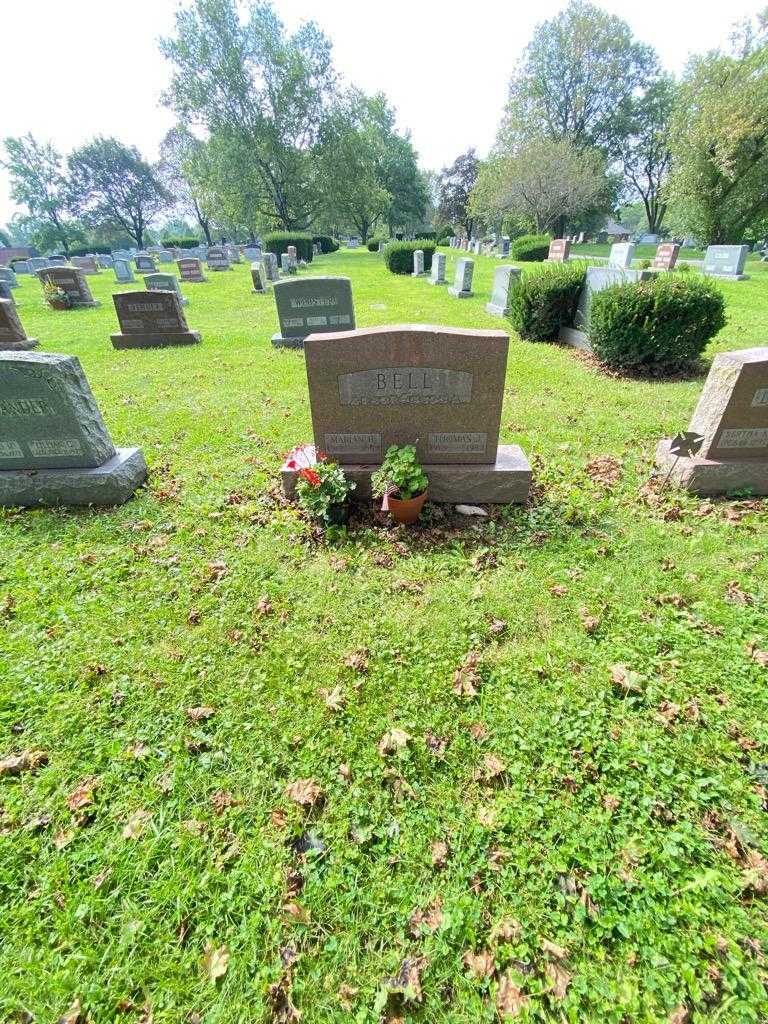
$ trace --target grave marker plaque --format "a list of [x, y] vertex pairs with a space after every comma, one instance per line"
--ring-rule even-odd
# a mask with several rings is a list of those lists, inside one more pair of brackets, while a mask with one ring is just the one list
[[462, 258], [457, 261], [453, 286], [448, 288], [448, 294], [454, 297], [463, 298], [468, 298], [472, 296], [472, 283], [474, 267], [474, 261], [467, 258]]
[[135, 277], [128, 261], [120, 258], [116, 258], [113, 262], [113, 268], [117, 283], [131, 283], [135, 282]]
[[97, 307], [101, 304], [94, 300], [89, 287], [81, 271], [74, 267], [58, 266], [53, 266], [38, 271], [38, 277], [43, 283], [50, 282], [68, 295], [72, 308], [92, 308]]
[[634, 244], [629, 242], [623, 242], [621, 243], [616, 243], [611, 246], [608, 263], [608, 268], [615, 268], [624, 270], [630, 268], [635, 248]]
[[670, 271], [675, 268], [680, 248], [679, 244], [669, 242], [660, 244], [657, 249], [652, 265], [653, 270], [659, 270]]
[[571, 243], [569, 239], [565, 238], [554, 239], [550, 242], [547, 260], [551, 262], [564, 262], [568, 260], [570, 256]]
[[177, 260], [177, 264], [179, 271], [181, 280], [185, 282], [196, 283], [205, 283], [208, 279], [203, 275], [201, 262], [198, 258], [184, 257]]
[[709, 275], [726, 277], [738, 280], [746, 279], [743, 270], [749, 250], [748, 245], [709, 245], [705, 252], [704, 265], [704, 272]]
[[272, 337], [272, 344], [279, 347], [303, 348], [304, 339], [310, 334], [348, 331], [356, 326], [350, 279], [343, 277], [318, 276], [278, 282], [273, 287], [281, 331]]
[[201, 339], [200, 333], [189, 330], [178, 296], [175, 292], [134, 291], [115, 294], [113, 298], [120, 326], [120, 333], [112, 334], [110, 338], [115, 349], [163, 347], [198, 343]]
[[134, 259], [136, 270], [142, 273], [155, 273], [157, 269], [154, 258], [147, 254], [137, 254]]
[[432, 259], [431, 272], [428, 280], [431, 285], [444, 285], [447, 283], [445, 278], [446, 256], [442, 253], [434, 252]]
[[207, 264], [209, 270], [218, 272], [230, 270], [230, 261], [224, 246], [212, 246], [208, 249], [207, 258]]
[[177, 278], [173, 274], [158, 272], [159, 273], [144, 276], [144, 280], [145, 286], [148, 291], [173, 291], [177, 296], [182, 306], [188, 305], [188, 300], [182, 293]]
[[496, 317], [506, 317], [509, 310], [509, 295], [511, 290], [521, 278], [521, 271], [513, 266], [505, 265], [496, 268], [494, 272], [492, 293], [491, 300], [485, 307], [486, 312]]
[[87, 275], [91, 275], [100, 273], [100, 269], [95, 258], [91, 256], [76, 256], [71, 259], [71, 265]]

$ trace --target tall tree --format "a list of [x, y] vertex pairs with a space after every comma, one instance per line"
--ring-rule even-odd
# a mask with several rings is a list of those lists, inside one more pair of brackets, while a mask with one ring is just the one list
[[410, 231], [421, 224], [424, 220], [429, 197], [426, 177], [419, 169], [417, 156], [409, 136], [391, 135], [388, 140], [384, 162], [382, 177], [383, 186], [392, 194], [392, 201], [387, 214], [387, 218], [390, 234], [400, 229]]
[[260, 217], [273, 218], [286, 229], [307, 228], [323, 200], [315, 154], [321, 129], [335, 92], [335, 75], [331, 62], [331, 44], [313, 22], [305, 23], [292, 35], [288, 35], [270, 3], [247, 0], [241, 21], [236, 0], [194, 0], [191, 6], [176, 13], [176, 36], [161, 40], [161, 50], [173, 65], [173, 75], [165, 100], [185, 123], [200, 125], [222, 142], [248, 154], [256, 190], [252, 200]]
[[676, 208], [676, 217], [702, 240], [712, 243], [740, 243], [746, 232], [761, 230], [768, 213], [768, 34], [765, 20], [761, 19], [753, 33], [741, 33], [738, 49], [732, 56], [716, 51], [692, 60], [681, 85], [672, 120], [670, 145], [674, 167], [668, 193]]
[[664, 188], [670, 167], [669, 128], [675, 93], [675, 84], [670, 76], [661, 76], [634, 102], [631, 120], [631, 133], [626, 142], [622, 154], [623, 171], [632, 198], [639, 196], [645, 208], [649, 232], [658, 233], [661, 229], [667, 208]]
[[585, 0], [570, 0], [568, 6], [552, 19], [538, 25], [510, 82], [509, 97], [499, 138], [508, 151], [525, 139], [539, 136], [552, 139], [566, 139], [579, 148], [599, 148], [611, 156], [617, 156], [628, 133], [633, 97], [657, 75], [658, 61], [652, 48], [635, 40], [627, 23]]
[[167, 188], [175, 197], [176, 202], [186, 214], [194, 217], [207, 243], [212, 244], [211, 227], [216, 205], [214, 197], [212, 159], [207, 142], [196, 138], [184, 125], [178, 125], [167, 133], [161, 144], [159, 173]]
[[63, 169], [61, 155], [48, 143], [40, 143], [30, 134], [17, 138], [9, 137], [4, 140], [6, 156], [0, 163], [9, 173], [11, 181], [11, 196], [15, 202], [25, 207], [29, 216], [38, 227], [39, 231], [53, 247], [60, 247], [67, 256], [74, 233], [68, 213], [68, 182]]
[[140, 249], [143, 245], [145, 232], [157, 214], [172, 203], [173, 197], [161, 182], [157, 173], [140, 155], [136, 148], [126, 146], [114, 138], [99, 137], [68, 155], [72, 208], [78, 211], [92, 225], [107, 224], [122, 228], [135, 242]]
[[471, 237], [475, 219], [470, 212], [470, 197], [477, 181], [480, 164], [473, 147], [457, 157], [451, 166], [442, 170], [440, 175], [438, 209], [439, 214], [452, 224], [459, 224], [465, 227], [467, 236]]

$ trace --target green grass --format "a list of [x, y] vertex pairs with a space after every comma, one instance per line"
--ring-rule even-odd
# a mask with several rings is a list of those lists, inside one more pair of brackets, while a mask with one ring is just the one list
[[[499, 976], [505, 975], [529, 998], [520, 1020], [657, 1023], [684, 1004], [694, 1022], [766, 1021], [766, 901], [744, 871], [768, 850], [768, 829], [756, 778], [768, 782], [768, 673], [747, 648], [768, 649], [765, 503], [699, 501], [670, 492], [657, 501], [642, 498], [658, 439], [685, 427], [703, 381], [647, 382], [602, 376], [565, 347], [511, 342], [501, 441], [520, 443], [535, 464], [536, 492], [530, 507], [498, 510], [481, 524], [432, 508], [422, 527], [399, 531], [369, 515], [335, 548], [316, 543], [308, 526], [274, 496], [281, 453], [311, 434], [303, 355], [268, 344], [277, 326], [273, 296], [253, 296], [245, 265], [185, 290], [189, 325], [203, 334], [201, 346], [162, 351], [113, 351], [112, 272], [89, 279], [101, 309], [58, 313], [43, 308], [38, 283], [25, 277], [16, 293], [21, 319], [45, 349], [79, 356], [116, 443], [142, 445], [152, 470], [148, 488], [119, 510], [0, 512], [0, 756], [37, 747], [49, 764], [0, 782], [0, 1019], [11, 1021], [26, 1007], [40, 1023], [55, 1020], [78, 999], [93, 1021], [234, 1023], [291, 1020], [283, 998], [289, 991], [304, 1024], [389, 1019], [457, 1024], [494, 1020]], [[475, 299], [459, 301], [423, 281], [387, 274], [379, 256], [360, 249], [319, 258], [309, 271], [351, 275], [359, 326], [406, 321], [499, 328], [484, 311], [497, 261], [476, 256]], [[767, 271], [756, 264], [751, 281], [723, 284], [730, 321], [707, 353], [765, 343]], [[419, 956], [422, 1001], [387, 995], [386, 980]], [[457, 697], [452, 675], [470, 650], [480, 654], [476, 697]], [[325, 796], [308, 815], [285, 796], [288, 783], [314, 778]], [[584, 471], [601, 454], [622, 460], [619, 480], [603, 488]], [[213, 982], [202, 965], [207, 943], [230, 951], [227, 974]], [[461, 958], [489, 947], [497, 976], [475, 980]], [[612, 685], [610, 665], [637, 672], [637, 691], [624, 695]], [[408, 926], [413, 913], [441, 899], [439, 927]], [[73, 812], [66, 799], [88, 778], [97, 780], [92, 803]], [[411, 737], [395, 754], [380, 755], [378, 743], [394, 727]], [[138, 809], [150, 814], [136, 839], [122, 833]], [[344, 709], [331, 712], [319, 692], [340, 687]], [[505, 762], [499, 777], [482, 778], [488, 753]], [[432, 843], [449, 845], [443, 869], [432, 865]], [[365, 648], [366, 671], [344, 665], [347, 655]], [[194, 723], [185, 710], [206, 704], [213, 716]], [[557, 974], [571, 979], [563, 998], [550, 985]], [[519, 923], [500, 938], [493, 928], [509, 917]]]

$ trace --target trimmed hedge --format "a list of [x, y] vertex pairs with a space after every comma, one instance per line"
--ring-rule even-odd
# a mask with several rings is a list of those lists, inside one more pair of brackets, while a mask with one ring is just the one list
[[93, 254], [111, 254], [112, 248], [106, 245], [84, 245], [70, 248], [69, 253], [70, 256], [85, 256]]
[[673, 274], [658, 274], [649, 280], [613, 286], [593, 295], [590, 309], [590, 343], [596, 356], [609, 366], [622, 369], [645, 367], [673, 371], [689, 367], [697, 361], [709, 341], [726, 323], [724, 297], [715, 283], [699, 275], [683, 277]]
[[521, 276], [521, 281], [510, 291], [508, 319], [523, 340], [550, 342], [558, 339], [560, 327], [572, 325], [581, 291], [586, 279], [586, 267], [567, 264], [551, 264]]
[[513, 260], [521, 262], [540, 262], [546, 259], [548, 255], [550, 239], [548, 235], [524, 235], [512, 240], [510, 248], [510, 256]]
[[173, 237], [161, 239], [161, 245], [165, 248], [170, 248], [189, 249], [194, 248], [201, 244], [200, 240], [187, 235], [186, 237]]
[[296, 246], [297, 259], [302, 259], [308, 263], [313, 260], [313, 236], [306, 232], [273, 232], [265, 235], [263, 241], [265, 250], [273, 253], [279, 256], [287, 251], [288, 245]]
[[374, 252], [378, 252], [378, 247], [381, 242], [387, 243], [388, 239], [379, 237], [371, 239], [366, 243], [369, 251]]
[[425, 271], [431, 270], [432, 257], [436, 248], [436, 242], [425, 239], [410, 241], [391, 241], [385, 247], [383, 253], [385, 263], [390, 272], [397, 274], [411, 274], [413, 270], [413, 253], [420, 248], [424, 253], [424, 267]]
[[333, 237], [325, 235], [314, 235], [312, 238], [313, 243], [318, 243], [321, 247], [321, 251], [323, 254], [336, 252], [339, 248], [339, 243]]

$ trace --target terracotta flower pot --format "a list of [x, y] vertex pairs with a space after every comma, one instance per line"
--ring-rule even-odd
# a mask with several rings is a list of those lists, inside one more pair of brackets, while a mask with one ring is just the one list
[[68, 300], [64, 299], [49, 299], [48, 302], [50, 307], [57, 310], [66, 310], [70, 308]]
[[388, 503], [390, 511], [395, 521], [401, 524], [411, 524], [417, 521], [421, 513], [422, 509], [427, 497], [426, 489], [422, 494], [407, 500], [403, 500], [390, 495]]

